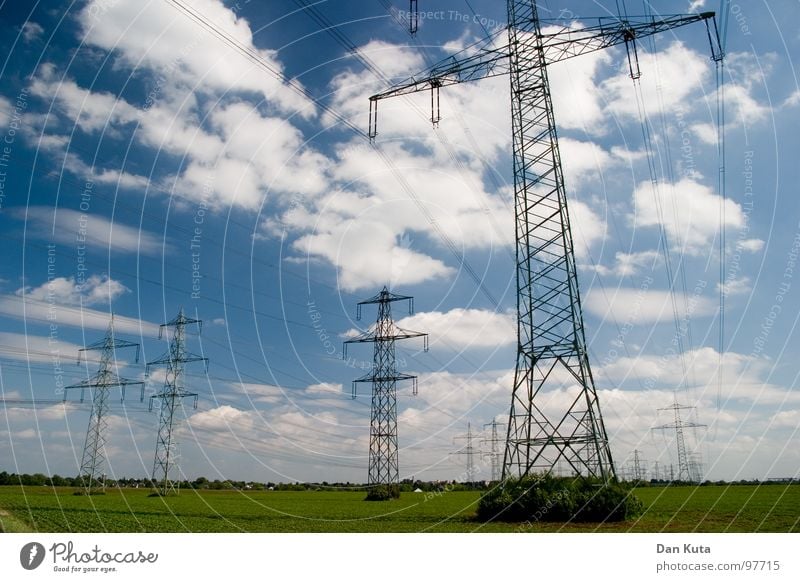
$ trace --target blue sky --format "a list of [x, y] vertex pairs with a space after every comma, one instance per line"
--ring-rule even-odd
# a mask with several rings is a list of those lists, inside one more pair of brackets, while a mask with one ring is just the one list
[[[398, 350], [402, 368], [419, 375], [419, 396], [402, 386], [398, 394], [402, 477], [455, 478], [465, 471], [453, 437], [508, 414], [515, 345], [512, 201], [508, 83], [504, 77], [442, 90], [442, 122], [432, 129], [427, 94], [381, 102], [376, 151], [339, 119], [366, 130], [368, 96], [471, 44], [505, 23], [504, 2], [419, 2], [423, 15], [416, 38], [407, 35], [403, 2], [319, 2], [316, 13], [335, 25], [333, 34], [294, 2], [193, 1], [193, 9], [258, 58], [250, 60], [165, 1], [105, 1], [0, 5], [4, 62], [0, 71], [0, 221], [4, 251], [0, 269], [0, 377], [5, 398], [60, 398], [59, 384], [78, 381], [94, 369], [74, 364], [77, 349], [103, 335], [113, 308], [119, 337], [142, 343], [144, 361], [155, 359], [167, 348], [156, 328], [182, 308], [204, 321], [202, 335], [189, 334], [189, 348], [210, 358], [209, 372], [192, 367], [186, 383], [201, 396], [179, 432], [184, 475], [268, 480], [365, 480], [370, 398], [350, 399], [350, 382], [372, 358], [368, 346], [359, 346], [342, 360], [341, 340], [376, 316], [369, 310], [356, 322], [355, 304], [385, 286], [415, 297], [416, 315], [395, 312], [404, 327], [431, 333], [431, 351], [411, 341]], [[704, 27], [696, 24], [640, 43], [642, 106], [619, 47], [550, 67], [592, 365], [615, 459], [622, 469], [636, 448], [651, 466], [676, 463], [671, 434], [649, 430], [671, 419], [657, 408], [679, 401], [696, 407], [688, 420], [708, 426], [688, 433], [710, 479], [796, 476], [800, 465], [797, 342], [800, 212], [797, 128], [800, 93], [793, 62], [798, 52], [797, 1], [730, 3], [725, 72], [725, 202], [720, 195], [715, 72]], [[0, 412], [0, 468], [19, 472], [76, 474], [89, 411], [73, 394], [70, 406], [7, 407]], [[115, 403], [109, 429], [110, 473], [141, 477], [151, 472], [157, 417], [130, 395], [125, 406]], [[541, 15], [573, 23], [616, 12], [616, 2], [539, 2]], [[654, 14], [720, 9], [718, 1], [651, 2]], [[650, 123], [657, 186], [653, 188], [641, 125]], [[565, 379], [547, 392], [554, 410], [573, 388]], [[120, 371], [130, 378], [143, 378], [143, 366], [127, 360]], [[724, 339], [720, 346], [719, 285], [725, 289]], [[725, 225], [725, 260], [720, 281], [720, 223]], [[157, 390], [164, 375], [152, 374], [146, 390]], [[657, 242], [664, 232], [671, 246], [666, 257]], [[628, 14], [642, 14], [642, 4], [628, 1]], [[488, 478], [488, 458], [475, 461]], [[480, 290], [465, 264], [482, 278]], [[670, 286], [666, 262], [677, 276]], [[673, 349], [677, 332], [684, 350]]]

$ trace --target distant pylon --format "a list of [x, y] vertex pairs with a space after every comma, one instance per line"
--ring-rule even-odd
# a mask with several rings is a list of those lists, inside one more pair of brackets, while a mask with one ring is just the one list
[[344, 342], [343, 357], [347, 358], [347, 345], [353, 343], [374, 343], [372, 370], [364, 376], [353, 381], [352, 398], [356, 397], [356, 383], [372, 383], [369, 463], [368, 468], [368, 485], [386, 485], [399, 483], [399, 467], [396, 394], [398, 381], [412, 380], [412, 394], [417, 394], [416, 376], [399, 372], [396, 365], [395, 344], [396, 340], [423, 337], [423, 350], [428, 351], [428, 334], [402, 329], [395, 325], [391, 313], [391, 303], [397, 301], [408, 301], [409, 313], [413, 313], [413, 297], [390, 293], [385, 286], [381, 292], [369, 299], [357, 304], [357, 319], [361, 318], [362, 305], [378, 304], [378, 313], [375, 326], [362, 334]]
[[488, 443], [491, 449], [483, 455], [490, 457], [491, 467], [491, 477], [492, 481], [498, 481], [501, 479], [502, 463], [501, 465], [502, 456], [499, 445], [505, 441], [501, 438], [498, 431], [498, 427], [505, 426], [505, 423], [498, 423], [495, 419], [492, 422], [484, 425], [484, 428], [491, 426], [491, 437], [488, 439], [483, 439], [482, 443]]
[[[678, 470], [677, 481], [698, 482], [703, 478], [699, 474], [698, 467], [699, 463], [694, 463], [694, 468], [690, 463], [690, 459], [686, 447], [684, 431], [685, 428], [694, 428], [705, 427], [706, 425], [686, 421], [682, 420], [680, 411], [694, 409], [695, 407], [678, 404], [677, 395], [674, 403], [668, 407], [660, 408], [661, 411], [672, 410], [674, 415], [674, 419], [673, 423], [661, 425], [653, 428], [653, 430], [664, 430], [671, 429], [675, 430], [678, 461]], [[674, 480], [674, 474], [671, 474], [670, 481]]]
[[164, 389], [150, 398], [150, 410], [155, 399], [160, 399], [159, 424], [152, 477], [154, 485], [162, 496], [176, 491], [174, 483], [169, 477], [170, 468], [177, 463], [177, 442], [173, 435], [179, 420], [176, 416], [176, 409], [183, 398], [194, 397], [194, 407], [197, 407], [197, 394], [186, 390], [184, 383], [184, 367], [186, 363], [201, 361], [206, 362], [206, 368], [209, 359], [186, 352], [185, 343], [185, 325], [196, 324], [201, 331], [203, 321], [186, 317], [182, 307], [179, 314], [172, 320], [160, 326], [159, 339], [163, 338], [163, 330], [167, 327], [175, 327], [169, 350], [156, 360], [147, 363], [147, 372], [153, 365], [167, 365]]
[[125, 397], [125, 387], [129, 385], [144, 384], [139, 381], [135, 381], [120, 377], [113, 369], [116, 365], [116, 349], [135, 347], [137, 363], [139, 355], [139, 344], [118, 339], [114, 336], [114, 323], [112, 314], [105, 337], [79, 350], [78, 363], [80, 365], [83, 352], [90, 351], [101, 351], [100, 364], [96, 374], [84, 381], [65, 387], [64, 400], [66, 401], [66, 390], [81, 389], [80, 401], [84, 402], [84, 396], [87, 389], [91, 391], [92, 405], [79, 473], [80, 485], [88, 494], [94, 489], [105, 490], [105, 479], [97, 479], [102, 472], [106, 457], [105, 451], [109, 392], [110, 388], [119, 386], [121, 390], [121, 402]]
[[645, 464], [640, 457], [640, 451], [635, 448], [634, 453], [633, 466], [634, 480], [639, 481], [643, 481], [646, 476], [646, 471], [644, 465]]
[[474, 463], [474, 456], [476, 452], [481, 452], [476, 450], [473, 444], [474, 437], [471, 428], [471, 423], [468, 422], [467, 431], [465, 434], [455, 436], [453, 440], [454, 442], [461, 440], [465, 441], [465, 446], [452, 454], [463, 455], [466, 457], [466, 469], [464, 482], [471, 483], [475, 481], [476, 473]]

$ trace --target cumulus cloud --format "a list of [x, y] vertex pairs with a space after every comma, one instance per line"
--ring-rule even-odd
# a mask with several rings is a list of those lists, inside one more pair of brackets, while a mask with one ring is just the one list
[[[668, 291], [635, 289], [631, 288], [618, 288], [611, 292], [604, 293], [591, 289], [587, 294], [583, 304], [589, 313], [601, 319], [612, 317], [617, 320], [630, 321], [635, 324], [661, 323], [673, 320], [672, 299], [673, 294]], [[687, 306], [690, 310], [692, 317], [700, 317], [712, 315], [716, 312], [718, 305], [708, 297], [699, 296], [685, 297], [678, 294], [677, 300], [679, 307]]]
[[25, 42], [31, 42], [40, 38], [44, 31], [43, 27], [34, 21], [28, 20], [23, 24], [21, 32]]
[[[397, 144], [384, 145], [384, 153], [393, 160], [393, 168], [387, 168], [384, 156], [374, 149], [357, 145], [340, 148], [332, 176], [348, 187], [293, 206], [279, 220], [265, 221], [264, 232], [278, 233], [283, 228], [295, 233], [294, 250], [310, 258], [322, 258], [338, 267], [340, 285], [349, 290], [386, 284], [411, 284], [454, 274], [455, 269], [432, 255], [431, 246], [446, 250], [488, 249], [509, 246], [513, 240], [512, 211], [506, 208], [502, 198], [485, 190], [479, 173], [469, 170], [452, 168], [446, 153], [438, 149], [426, 155], [418, 155]], [[403, 180], [413, 193], [411, 198], [404, 188]]]
[[65, 305], [84, 305], [109, 304], [123, 294], [130, 290], [121, 283], [104, 275], [91, 275], [82, 283], [76, 282], [75, 277], [57, 277], [37, 287], [24, 287], [16, 291], [16, 295], [43, 302], [50, 301]]
[[[664, 110], [676, 110], [687, 101], [688, 97], [698, 91], [711, 76], [712, 70], [708, 57], [689, 48], [679, 41], [671, 43], [657, 53], [648, 52], [642, 44], [638, 44], [640, 69], [649, 72], [641, 77], [641, 84], [643, 99], [646, 104], [661, 104]], [[620, 117], [622, 121], [639, 119], [638, 101], [625, 62], [619, 73], [603, 81], [597, 91], [601, 91], [609, 97], [606, 112]], [[650, 107], [649, 114], [655, 114], [660, 107]]]
[[508, 345], [516, 341], [516, 316], [510, 313], [500, 313], [486, 310], [457, 308], [446, 312], [421, 312], [404, 318], [397, 322], [399, 326], [408, 329], [424, 331], [430, 335], [431, 345], [441, 344], [446, 348], [455, 348], [460, 349], [472, 347], [479, 348], [496, 347]]
[[[273, 75], [267, 74], [250, 59], [204, 28], [199, 23], [168, 4], [159, 2], [149, 2], [137, 4], [94, 0], [87, 3], [78, 16], [84, 35], [84, 42], [97, 47], [115, 51], [115, 57], [131, 69], [148, 68], [166, 76], [168, 83], [190, 86], [197, 91], [206, 91], [220, 95], [229, 91], [258, 94], [285, 113], [298, 113], [309, 118], [316, 114], [314, 105], [306, 98], [291, 89]], [[201, 18], [207, 20], [247, 51], [263, 60], [271, 70], [283, 73], [283, 65], [277, 58], [277, 51], [257, 48], [253, 42], [253, 33], [249, 23], [221, 2], [214, 0], [199, 0], [191, 4], [191, 10]]]
[[723, 284], [717, 283], [717, 291], [722, 290], [726, 296], [737, 295], [741, 295], [749, 293], [752, 289], [751, 281], [749, 277], [739, 277], [737, 278], [729, 279]]
[[79, 130], [90, 133], [107, 128], [112, 132], [122, 125], [135, 122], [138, 117], [136, 108], [111, 93], [105, 92], [92, 92], [77, 85], [75, 81], [63, 78], [58, 73], [54, 64], [44, 63], [37, 69], [37, 75], [32, 79], [30, 90], [32, 94], [44, 98], [52, 98], [60, 105], [61, 111]]
[[648, 270], [652, 271], [655, 266], [659, 264], [661, 255], [658, 251], [652, 250], [642, 251], [629, 253], [619, 252], [615, 253], [615, 264], [611, 267], [607, 267], [603, 265], [597, 265], [592, 268], [601, 275], [608, 275], [613, 274], [622, 277], [631, 276], [643, 271]]
[[635, 214], [630, 217], [634, 227], [659, 226], [665, 228], [672, 247], [677, 251], [695, 255], [707, 254], [713, 240], [718, 235], [720, 208], [724, 203], [726, 227], [741, 228], [746, 222], [741, 206], [730, 198], [724, 200], [709, 187], [690, 179], [684, 179], [674, 184], [662, 183], [655, 192], [650, 182], [640, 183], [634, 192]]
[[737, 242], [736, 248], [739, 249], [740, 248], [745, 251], [753, 253], [760, 252], [764, 248], [765, 242], [761, 239], [747, 239], [742, 241]]
[[800, 90], [796, 90], [790, 94], [783, 102], [782, 107], [792, 107], [800, 105]]
[[[203, 0], [192, 5], [191, 10], [226, 33], [252, 55], [257, 55], [272, 72], [266, 71], [167, 3], [151, 2], [135, 6], [125, 3], [89, 2], [79, 14], [86, 44], [113, 52], [117, 66], [141, 73], [146, 97], [143, 103], [131, 102], [113, 93], [81, 87], [75, 80], [56, 74], [54, 64], [43, 63], [29, 85], [32, 94], [53, 102], [53, 111], [87, 134], [102, 135], [104, 139], [130, 138], [154, 151], [164, 151], [184, 159], [180, 172], [159, 177], [155, 188], [214, 206], [230, 205], [254, 210], [260, 207], [267, 193], [317, 194], [328, 185], [323, 173], [328, 159], [311, 149], [293, 124], [294, 117], [311, 118], [317, 115], [314, 103], [275, 77], [284, 71], [275, 51], [255, 48], [249, 23], [217, 0]], [[55, 121], [42, 136], [35, 136], [49, 152], [63, 155], [63, 168], [77, 175], [128, 188], [149, 188], [150, 180], [116, 167], [91, 168], [74, 153], [66, 151], [70, 142]]]

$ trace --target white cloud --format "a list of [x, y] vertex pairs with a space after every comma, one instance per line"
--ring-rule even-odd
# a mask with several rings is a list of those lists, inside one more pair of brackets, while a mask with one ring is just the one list
[[795, 90], [790, 96], [786, 98], [781, 107], [792, 107], [800, 105], [800, 90]]
[[[209, 91], [221, 95], [230, 91], [259, 94], [286, 113], [298, 113], [307, 117], [315, 115], [314, 105], [258, 66], [251, 60], [209, 32], [194, 20], [167, 3], [159, 2], [134, 3], [95, 0], [88, 3], [78, 16], [87, 44], [114, 51], [115, 56], [131, 69], [146, 67], [163, 75], [167, 83], [189, 86], [198, 91]], [[284, 68], [277, 58], [277, 51], [257, 48], [253, 43], [253, 34], [248, 22], [217, 0], [198, 0], [191, 3], [191, 9], [264, 61], [272, 70], [282, 72]]]
[[800, 410], [786, 410], [778, 412], [773, 416], [771, 422], [772, 426], [794, 428], [800, 426]]
[[44, 63], [38, 69], [30, 85], [31, 94], [44, 98], [56, 100], [61, 107], [61, 111], [82, 131], [89, 133], [106, 129], [112, 130], [121, 125], [135, 122], [138, 118], [137, 110], [125, 101], [109, 93], [89, 91], [80, 87], [73, 81], [58, 74], [54, 65], [49, 63]]
[[[181, 174], [158, 178], [159, 189], [216, 207], [230, 205], [253, 210], [260, 208], [267, 193], [318, 194], [329, 185], [324, 172], [329, 160], [309, 147], [301, 133], [291, 123], [291, 116], [314, 117], [315, 105], [215, 37], [173, 6], [155, 1], [139, 5], [95, 1], [88, 4], [79, 15], [87, 44], [114, 51], [117, 66], [142, 72], [145, 93], [152, 86], [141, 106], [110, 93], [85, 89], [69, 78], [60, 78], [52, 64], [43, 64], [30, 86], [32, 94], [54, 101], [55, 109], [85, 133], [100, 133], [110, 138], [133, 135], [142, 145], [182, 157]], [[265, 61], [272, 71], [283, 71], [275, 51], [256, 49], [248, 22], [216, 0], [201, 0], [190, 7]], [[64, 153], [64, 167], [74, 174], [126, 188], [148, 189], [149, 180], [118, 168], [92, 169], [72, 152]], [[62, 153], [69, 143], [65, 136], [53, 133], [54, 124], [40, 141], [54, 153]], [[252, 106], [242, 100], [252, 98]]]
[[75, 277], [56, 277], [38, 287], [24, 287], [16, 291], [16, 295], [43, 302], [48, 301], [65, 305], [83, 305], [108, 304], [129, 290], [120, 282], [110, 278], [106, 275], [91, 275], [81, 284], [76, 282]]
[[[474, 167], [479, 160], [478, 149], [490, 164], [510, 145], [510, 125], [505, 108], [495, 106], [499, 102], [508, 102], [508, 81], [504, 78], [485, 79], [478, 83], [466, 83], [446, 87], [440, 91], [442, 118], [435, 132], [431, 126], [431, 109], [429, 92], [380, 100], [378, 123], [379, 142], [386, 142], [399, 137], [406, 139], [418, 138], [431, 147], [445, 141], [464, 158]], [[359, 64], [357, 70], [350, 70], [336, 76], [331, 83], [333, 94], [332, 108], [361, 127], [369, 96], [384, 90], [393, 82], [398, 82], [425, 69], [425, 63], [419, 51], [405, 46], [374, 40], [358, 48], [359, 53], [381, 70], [384, 77], [378, 78]], [[325, 123], [336, 123], [335, 119], [326, 113]]]
[[717, 127], [709, 123], [698, 123], [691, 126], [691, 131], [703, 142], [707, 144], [716, 146], [718, 142], [718, 136]]
[[570, 200], [568, 207], [570, 225], [573, 235], [575, 256], [579, 259], [586, 259], [592, 253], [596, 252], [594, 248], [596, 243], [605, 240], [607, 224], [605, 220], [596, 214], [588, 204], [577, 200]]
[[339, 395], [343, 394], [342, 389], [342, 385], [335, 383], [319, 383], [317, 384], [310, 385], [305, 389], [307, 393], [312, 394], [328, 394]]
[[608, 51], [598, 51], [576, 59], [572, 59], [548, 67], [548, 77], [550, 82], [555, 116], [559, 127], [565, 129], [581, 129], [593, 135], [603, 134], [608, 130], [606, 110], [606, 96], [598, 87], [598, 76], [602, 68], [613, 61]]
[[[44, 337], [31, 334], [22, 334], [6, 332], [0, 332], [0, 352], [4, 358], [29, 362], [44, 363], [52, 363], [56, 357], [60, 365], [66, 367], [67, 363], [74, 363], [78, 355], [78, 350], [82, 347], [59, 339], [55, 337]], [[0, 297], [0, 306], [3, 301]]]
[[630, 253], [618, 252], [615, 255], [615, 263], [613, 267], [609, 268], [602, 265], [597, 265], [594, 269], [601, 275], [605, 275], [614, 274], [623, 277], [632, 276], [644, 270], [652, 270], [660, 261], [661, 254], [654, 250], [649, 250]]
[[[654, 194], [652, 183], [642, 182], [634, 191], [635, 215], [631, 216], [634, 227], [664, 226], [673, 249], [693, 255], [699, 255], [708, 253], [719, 226], [720, 206], [724, 200], [709, 187], [689, 179], [684, 179], [674, 184], [661, 183]], [[744, 215], [739, 204], [730, 199], [724, 199], [725, 226], [738, 228], [744, 224]]]
[[460, 349], [472, 347], [481, 348], [505, 346], [516, 341], [516, 317], [510, 313], [499, 313], [486, 310], [457, 308], [446, 312], [421, 312], [397, 321], [399, 327], [429, 334], [431, 346], [441, 344], [446, 348], [456, 348]]
[[722, 286], [718, 281], [717, 286], [717, 291], [724, 288], [724, 293], [726, 296], [747, 294], [752, 290], [751, 281], [749, 277], [741, 277], [728, 280]]
[[586, 141], [582, 141], [568, 137], [560, 137], [558, 142], [562, 160], [565, 182], [569, 188], [575, 188], [584, 183], [592, 181], [599, 182], [603, 175], [615, 161], [614, 157], [597, 143]]
[[189, 198], [204, 184], [212, 183], [217, 184], [218, 201], [255, 210], [262, 203], [263, 195], [267, 191], [290, 192], [304, 196], [321, 193], [329, 185], [325, 173], [329, 163], [325, 157], [307, 147], [300, 131], [283, 119], [262, 116], [256, 108], [242, 103], [235, 103], [215, 109], [210, 117], [221, 141], [210, 149], [219, 151], [219, 156], [210, 160], [194, 159], [186, 169], [178, 186], [179, 191]]
[[751, 90], [745, 86], [733, 84], [725, 87], [726, 114], [731, 120], [736, 119], [740, 125], [746, 127], [750, 126], [754, 123], [767, 119], [772, 110], [769, 106], [760, 104], [751, 94]]
[[[64, 419], [67, 413], [74, 410], [74, 406], [69, 403], [63, 404], [55, 404], [50, 406], [31, 408], [8, 408], [8, 418], [14, 420], [24, 420], [28, 426], [34, 419], [38, 422], [53, 420], [60, 420]], [[16, 436], [16, 432], [11, 436]]]
[[[434, 244], [445, 250], [450, 242], [459, 250], [507, 247], [513, 242], [512, 210], [506, 208], [501, 197], [485, 191], [479, 173], [466, 169], [453, 169], [446, 154], [437, 148], [428, 155], [414, 155], [398, 144], [383, 145], [383, 152], [393, 160], [394, 169], [386, 168], [384, 158], [373, 148], [356, 143], [339, 149], [339, 163], [332, 169], [333, 177], [349, 188], [331, 192], [304, 204], [295, 204], [278, 220], [267, 220], [264, 226], [266, 232], [276, 234], [287, 228], [298, 235], [292, 248], [308, 257], [324, 259], [339, 268], [340, 285], [350, 290], [390, 283], [394, 285], [411, 284], [454, 274], [454, 269], [424, 250]], [[415, 194], [411, 201], [399, 179], [401, 175]]]
[[316, 232], [300, 236], [293, 244], [293, 248], [312, 258], [322, 258], [339, 267], [339, 285], [345, 290], [356, 290], [390, 283], [394, 286], [416, 284], [427, 280], [450, 275], [456, 272], [440, 260], [398, 245], [398, 236], [386, 226], [378, 222], [360, 221], [351, 219], [337, 225], [327, 232]]
[[33, 21], [28, 20], [23, 24], [22, 29], [22, 34], [25, 42], [31, 42], [40, 38], [44, 31], [41, 25]]
[[[711, 76], [711, 67], [708, 57], [688, 48], [681, 42], [675, 41], [656, 54], [647, 51], [642, 42], [638, 45], [640, 66], [643, 73], [640, 81], [644, 103], [648, 105], [648, 114], [652, 115], [658, 112], [660, 103], [665, 111], [678, 109], [681, 104], [690, 102], [689, 96], [698, 91]], [[605, 112], [619, 116], [624, 120], [639, 119], [639, 108], [633, 84], [629, 76], [627, 60], [618, 74], [602, 82], [594, 91], [607, 94], [609, 103]]]
[[[583, 303], [588, 312], [599, 318], [604, 319], [610, 316], [619, 321], [630, 321], [635, 324], [661, 323], [673, 320], [673, 315], [671, 295], [670, 291], [636, 289], [632, 288], [618, 288], [611, 292], [602, 293], [593, 289], [588, 292]], [[676, 294], [681, 318], [689, 308], [692, 317], [701, 317], [715, 314], [718, 305], [708, 297], [699, 296], [685, 297], [680, 294]]]
[[754, 253], [760, 252], [764, 248], [765, 242], [761, 239], [748, 239], [737, 242], [736, 247], [738, 249], [745, 250], [743, 251]]
[[706, 0], [692, 0], [689, 4], [688, 10], [686, 11], [690, 13], [695, 12], [705, 7]]
[[79, 236], [85, 236], [86, 247], [96, 251], [107, 249], [122, 252], [132, 252], [145, 255], [157, 256], [166, 248], [163, 242], [154, 234], [142, 229], [130, 227], [118, 222], [112, 222], [105, 218], [96, 214], [86, 214], [73, 210], [64, 208], [54, 209], [50, 207], [32, 206], [14, 212], [14, 217], [26, 221], [29, 227], [35, 227], [36, 235], [72, 246], [78, 244]]
[[224, 432], [233, 429], [251, 429], [256, 425], [257, 415], [251, 412], [241, 410], [229, 405], [222, 405], [207, 411], [197, 412], [190, 417], [190, 426], [194, 429], [203, 429]]
[[[78, 308], [70, 306], [54, 304], [14, 295], [0, 295], [0, 314], [17, 319], [23, 320], [30, 318], [39, 323], [46, 323], [51, 322], [57, 325], [63, 325], [86, 329], [106, 331], [110, 318], [110, 313], [86, 308]], [[115, 328], [118, 332], [136, 335], [154, 337], [158, 335], [158, 324], [115, 314], [114, 319]]]
[[14, 109], [14, 107], [11, 102], [6, 98], [0, 95], [0, 128], [6, 129], [10, 120], [10, 116]]
[[[720, 367], [719, 353], [712, 348], [705, 347], [686, 351], [683, 357], [678, 354], [643, 354], [633, 357], [622, 357], [599, 368], [601, 375], [613, 382], [621, 382], [627, 380], [641, 380], [652, 378], [658, 380], [654, 386], [648, 386], [647, 389], [660, 388], [669, 389], [677, 387], [680, 383], [682, 371], [680, 362], [682, 358], [687, 362], [689, 376], [696, 386], [710, 386], [716, 383]], [[742, 375], [747, 373], [747, 381], [756, 381], [764, 367], [764, 362], [754, 357], [732, 352], [727, 352], [722, 362], [724, 372], [723, 381], [727, 387], [742, 379]]]

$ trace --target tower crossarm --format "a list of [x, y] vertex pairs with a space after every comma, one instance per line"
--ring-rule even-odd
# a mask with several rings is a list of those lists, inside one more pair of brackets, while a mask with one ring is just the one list
[[561, 26], [559, 30], [551, 31], [551, 26], [539, 36], [547, 64], [551, 64], [596, 51], [631, 42], [673, 29], [700, 22], [707, 22], [713, 58], [717, 58], [721, 53], [720, 45], [716, 29], [715, 12], [704, 12], [699, 14], [673, 15], [657, 17], [653, 16], [628, 17], [621, 19], [614, 17], [595, 18], [596, 24], [580, 28]]
[[653, 427], [651, 430], [665, 430], [683, 428], [704, 428], [708, 425], [691, 422], [687, 422], [681, 421], [680, 423], [666, 424]]
[[144, 382], [135, 380], [126, 379], [109, 371], [99, 373], [90, 378], [64, 387], [63, 401], [67, 401], [67, 390], [81, 389], [80, 403], [84, 401], [84, 391], [93, 388], [107, 389], [113, 387], [121, 387], [121, 400], [124, 401], [125, 397], [125, 390], [127, 386], [138, 385], [142, 386], [142, 394], [139, 400], [143, 400], [144, 390]]
[[[157, 359], [147, 362], [146, 367], [149, 371], [150, 366], [167, 365], [176, 360], [175, 359], [171, 352], [167, 352]], [[208, 365], [208, 358], [189, 353], [184, 353], [186, 354], [177, 361], [184, 363], [188, 363], [201, 361]]]
[[[660, 33], [699, 22], [705, 22], [713, 60], [720, 60], [723, 56], [714, 12], [704, 12], [699, 14], [629, 17], [624, 18], [606, 17], [591, 19], [595, 24], [578, 28], [570, 26], [546, 26], [544, 32], [539, 31], [537, 44], [543, 55], [543, 61], [548, 65], [622, 44], [626, 45], [631, 75], [634, 79], [640, 76], [635, 41]], [[432, 111], [431, 120], [436, 124], [440, 118], [438, 91], [442, 87], [499, 76], [511, 73], [511, 44], [490, 48], [462, 58], [457, 55], [446, 58], [428, 69], [370, 97], [369, 136], [373, 139], [377, 133], [377, 105], [379, 100], [431, 90], [432, 94], [431, 103]]]
[[139, 344], [125, 340], [118, 339], [114, 337], [107, 337], [89, 344], [85, 347], [78, 350], [78, 363], [80, 363], [83, 352], [90, 351], [100, 351], [108, 349], [115, 350], [132, 347], [136, 349], [135, 361], [138, 362], [139, 358]]
[[405, 80], [385, 91], [371, 96], [370, 101], [376, 101], [387, 98], [399, 96], [476, 80], [508, 74], [510, 70], [508, 61], [509, 55], [509, 49], [507, 45], [500, 48], [486, 49], [477, 54], [459, 60], [454, 56], [441, 61], [429, 69]]
[[[549, 32], [552, 27], [547, 27], [548, 32], [541, 33], [539, 37], [547, 64], [551, 64], [646, 37], [697, 22], [710, 21], [709, 32], [714, 56], [721, 54], [716, 28], [714, 11], [699, 14], [673, 15], [660, 18], [643, 16], [620, 19], [612, 17], [595, 19], [598, 24], [579, 28], [560, 26], [558, 31]], [[409, 78], [382, 92], [370, 96], [370, 102], [461, 83], [504, 75], [510, 73], [509, 56], [509, 44], [501, 47], [488, 49], [462, 59], [452, 56], [437, 63], [428, 69]]]
[[370, 330], [343, 342], [344, 344], [359, 343], [367, 343], [383, 341], [394, 339], [394, 340], [409, 339], [419, 337], [423, 337], [425, 341], [425, 346], [424, 350], [427, 351], [427, 343], [428, 333], [406, 330], [393, 325], [393, 331], [389, 334], [379, 333], [377, 329]]

